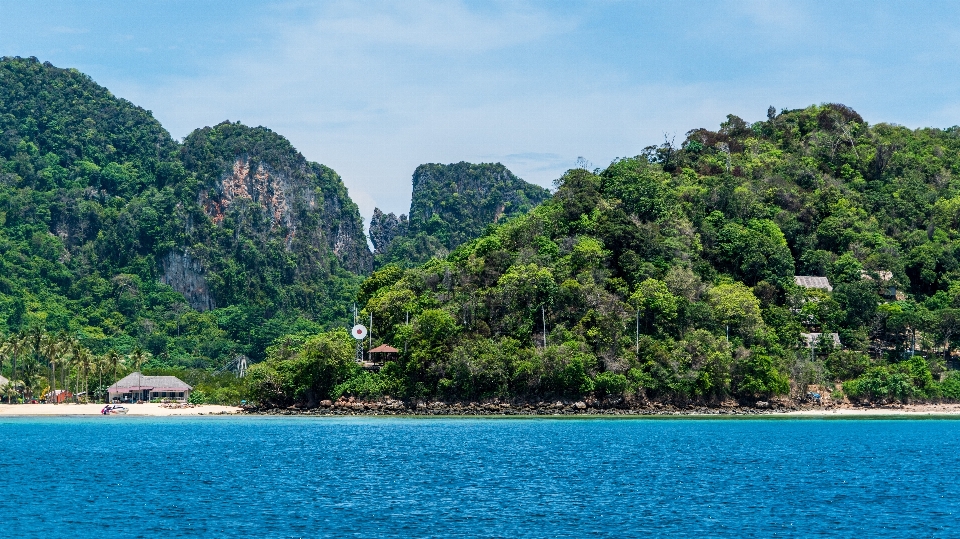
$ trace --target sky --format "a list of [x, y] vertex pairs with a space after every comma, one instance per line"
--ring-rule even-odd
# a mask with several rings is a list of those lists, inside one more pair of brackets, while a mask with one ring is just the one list
[[288, 138], [303, 155], [338, 171], [367, 223], [375, 207], [398, 214], [409, 209], [412, 172], [421, 163], [500, 162], [526, 181], [548, 187], [581, 158], [598, 168], [670, 138], [680, 143], [688, 130], [703, 127], [715, 130], [729, 113], [753, 122], [765, 118], [768, 106], [791, 109], [832, 101], [853, 107], [870, 123], [895, 123], [911, 127], [948, 127], [960, 123], [960, 2], [716, 1], [443, 2], [146, 1], [59, 2], [0, 0], [0, 56], [30, 56], [85, 72], [115, 94], [149, 110], [179, 140], [198, 128], [228, 120], [265, 126]]

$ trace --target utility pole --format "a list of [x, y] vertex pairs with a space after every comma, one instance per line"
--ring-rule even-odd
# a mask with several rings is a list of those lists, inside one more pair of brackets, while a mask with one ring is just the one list
[[545, 350], [547, 346], [547, 332], [545, 320], [545, 308], [543, 304], [541, 304], [541, 308], [543, 325], [543, 344]]
[[368, 334], [368, 359], [370, 359], [369, 352], [369, 350], [373, 348], [372, 345], [373, 321], [373, 317], [372, 312], [371, 310], [370, 317], [370, 326]]

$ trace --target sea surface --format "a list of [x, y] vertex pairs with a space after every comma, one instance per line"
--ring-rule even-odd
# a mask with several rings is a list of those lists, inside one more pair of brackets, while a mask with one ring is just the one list
[[960, 420], [815, 420], [589, 419], [171, 418], [93, 417], [89, 418], [0, 418], [0, 537], [158, 537], [539, 537], [755, 537], [958, 538], [960, 529]]

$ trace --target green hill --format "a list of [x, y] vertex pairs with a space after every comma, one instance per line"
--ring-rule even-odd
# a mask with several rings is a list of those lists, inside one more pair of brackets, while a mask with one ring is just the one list
[[435, 164], [420, 165], [413, 174], [413, 189], [409, 215], [384, 214], [376, 208], [370, 226], [370, 235], [378, 265], [397, 263], [407, 265], [424, 262], [435, 256], [445, 256], [458, 246], [483, 234], [488, 225], [505, 221], [512, 217], [524, 214], [550, 196], [547, 190], [519, 179], [501, 164], [474, 164], [461, 162], [447, 165]]
[[239, 352], [257, 358], [276, 336], [299, 327], [317, 331], [331, 323], [344, 324], [361, 275], [373, 266], [358, 211], [334, 170], [305, 160], [285, 139], [268, 130], [227, 123], [196, 131], [179, 145], [147, 111], [117, 97], [76, 70], [57, 68], [34, 59], [4, 58], [0, 61], [0, 335], [34, 328], [73, 335], [97, 353], [145, 348], [159, 365], [218, 365]]
[[[361, 287], [360, 302], [374, 318], [374, 344], [385, 341], [402, 351], [377, 374], [351, 367], [350, 343], [334, 335], [305, 343], [299, 355], [276, 355], [255, 369], [251, 389], [262, 401], [277, 402], [312, 392], [317, 395], [398, 396], [447, 399], [597, 397], [716, 402], [726, 398], [763, 399], [812, 386], [821, 391], [841, 390], [854, 399], [959, 399], [960, 384], [950, 352], [960, 333], [960, 181], [960, 128], [912, 130], [891, 124], [869, 125], [849, 107], [831, 104], [777, 113], [771, 106], [767, 120], [750, 124], [731, 114], [718, 130], [692, 129], [680, 146], [647, 147], [640, 156], [617, 160], [604, 170], [571, 170], [559, 180], [556, 194], [530, 212], [499, 225], [481, 238], [459, 246], [447, 258], [404, 270], [392, 265], [375, 272]], [[264, 392], [264, 380], [277, 380], [276, 373], [297, 371], [314, 361], [327, 366], [326, 374], [297, 391]], [[828, 277], [832, 290], [797, 286], [794, 275]], [[810, 350], [802, 334], [837, 333], [843, 349], [826, 337]]]

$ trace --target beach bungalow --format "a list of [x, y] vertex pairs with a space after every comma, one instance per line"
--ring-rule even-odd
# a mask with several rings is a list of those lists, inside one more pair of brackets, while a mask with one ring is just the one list
[[55, 391], [50, 391], [45, 395], [45, 399], [47, 403], [54, 403], [61, 404], [73, 398], [73, 394], [67, 390], [59, 389]]
[[368, 353], [369, 361], [363, 362], [362, 367], [369, 370], [378, 371], [384, 364], [388, 360], [394, 359], [399, 351], [391, 346], [384, 344], [372, 349]]
[[9, 379], [5, 378], [4, 376], [0, 375], [0, 388], [4, 387], [10, 383]]
[[188, 402], [192, 387], [175, 376], [149, 376], [134, 372], [108, 387], [109, 402], [125, 402], [148, 401], [154, 399], [167, 399], [175, 401]]

